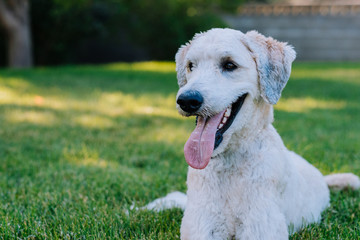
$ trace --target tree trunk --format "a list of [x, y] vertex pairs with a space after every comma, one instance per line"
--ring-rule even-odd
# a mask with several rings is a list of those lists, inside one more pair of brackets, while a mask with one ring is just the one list
[[32, 46], [30, 25], [29, 10], [29, 4], [28, 0], [0, 0], [0, 21], [5, 29], [7, 33], [8, 47], [8, 61], [9, 67], [18, 68], [25, 68], [32, 67], [33, 63], [32, 58]]
[[9, 66], [12, 67], [18, 68], [31, 67], [32, 65], [31, 41], [31, 40], [29, 28], [24, 26], [25, 25], [21, 25], [18, 29], [14, 29], [10, 32], [8, 34], [8, 56]]

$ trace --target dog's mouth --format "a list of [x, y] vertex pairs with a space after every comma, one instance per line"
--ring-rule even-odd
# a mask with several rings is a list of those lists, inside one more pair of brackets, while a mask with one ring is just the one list
[[219, 146], [223, 139], [223, 135], [230, 127], [241, 108], [247, 95], [247, 93], [241, 96], [233, 103], [227, 108], [214, 116], [210, 117], [197, 116], [196, 127], [189, 138], [184, 147], [185, 158], [188, 164], [192, 167], [196, 169], [201, 169], [205, 168], [208, 164], [210, 160], [212, 154], [215, 149]]

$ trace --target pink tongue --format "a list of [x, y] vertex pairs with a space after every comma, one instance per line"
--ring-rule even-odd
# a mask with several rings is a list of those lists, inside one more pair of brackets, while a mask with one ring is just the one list
[[201, 169], [205, 168], [208, 164], [210, 160], [214, 148], [215, 136], [217, 129], [218, 125], [219, 125], [225, 111], [223, 111], [209, 119], [198, 116], [198, 120], [197, 125], [195, 129], [189, 138], [184, 147], [184, 152], [185, 158], [188, 164], [192, 167], [196, 169]]

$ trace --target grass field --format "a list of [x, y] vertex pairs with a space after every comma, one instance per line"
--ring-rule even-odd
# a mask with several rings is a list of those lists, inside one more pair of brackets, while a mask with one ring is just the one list
[[[182, 147], [194, 126], [194, 119], [186, 119], [179, 116], [175, 108], [175, 98], [177, 87], [173, 63], [138, 63], [134, 64], [116, 64], [101, 66], [73, 66], [16, 71], [0, 69], [0, 239], [178, 239], [182, 212], [176, 209], [159, 213], [131, 210], [128, 217], [124, 212], [134, 203], [139, 206], [175, 190], [185, 191], [187, 165], [183, 157]], [[288, 148], [302, 155], [325, 174], [350, 171], [360, 175], [360, 63], [297, 63], [294, 67], [292, 76], [275, 111], [275, 125]], [[360, 191], [331, 192], [331, 207], [324, 212], [321, 224], [311, 226], [292, 236], [291, 239], [360, 239]]]

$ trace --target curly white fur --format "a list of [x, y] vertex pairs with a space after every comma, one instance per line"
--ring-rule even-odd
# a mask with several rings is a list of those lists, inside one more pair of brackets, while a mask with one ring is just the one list
[[[155, 204], [157, 210], [173, 206], [185, 207], [181, 228], [181, 239], [209, 240], [214, 239], [288, 239], [289, 234], [307, 224], [319, 221], [323, 210], [329, 205], [329, 190], [326, 182], [342, 188], [349, 185], [354, 188], [359, 188], [359, 179], [355, 176], [344, 177], [340, 175], [324, 178], [318, 170], [297, 154], [286, 149], [279, 135], [272, 125], [273, 117], [273, 105], [277, 102], [290, 75], [292, 61], [295, 59], [295, 52], [291, 46], [266, 37], [254, 31], [244, 34], [238, 31], [227, 29], [215, 29], [199, 34], [188, 44], [180, 48], [176, 56], [179, 88], [178, 96], [185, 91], [195, 90], [201, 93], [204, 98], [204, 105], [197, 114], [211, 116], [225, 109], [244, 93], [249, 93], [242, 107], [229, 129], [224, 133], [222, 142], [213, 153], [209, 163], [205, 169], [199, 170], [189, 167], [187, 182], [187, 200], [180, 194], [181, 204], [164, 204], [163, 208]], [[232, 59], [240, 67], [234, 71], [226, 72], [221, 70], [220, 62], [224, 57]], [[190, 61], [194, 64], [193, 71], [187, 70], [187, 65]], [[180, 114], [188, 114], [179, 108]], [[160, 200], [163, 204], [168, 199], [164, 198]], [[176, 201], [176, 197], [168, 200]]]

